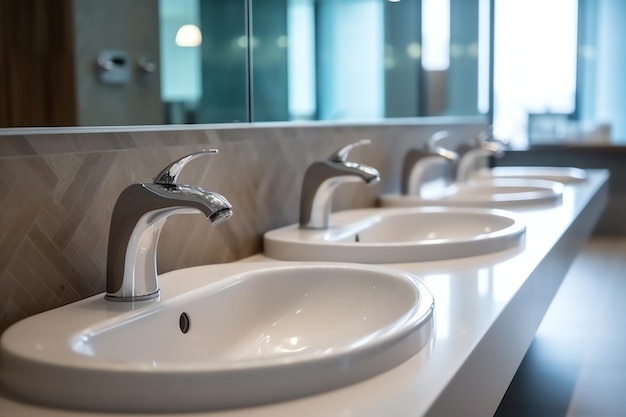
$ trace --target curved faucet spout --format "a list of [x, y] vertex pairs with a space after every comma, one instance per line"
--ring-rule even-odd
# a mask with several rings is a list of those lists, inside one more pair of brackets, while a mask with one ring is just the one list
[[402, 169], [401, 184], [401, 192], [405, 195], [421, 195], [422, 186], [427, 182], [430, 175], [433, 170], [438, 167], [444, 169], [451, 166], [456, 160], [454, 152], [447, 154], [429, 152], [416, 149], [412, 149], [407, 152], [405, 156]]
[[140, 301], [158, 297], [159, 292], [156, 263], [156, 250], [161, 228], [169, 216], [176, 214], [202, 213], [214, 224], [222, 223], [232, 215], [232, 207], [226, 198], [219, 194], [202, 188], [188, 185], [144, 183], [129, 185], [119, 196], [113, 211], [109, 233], [106, 286], [106, 299], [114, 301]]
[[401, 192], [405, 195], [421, 195], [422, 187], [427, 180], [430, 173], [437, 167], [448, 167], [455, 163], [458, 159], [458, 154], [440, 145], [441, 141], [449, 137], [448, 131], [438, 131], [431, 136], [427, 142], [424, 150], [414, 148], [407, 151], [405, 155], [402, 168], [401, 183]]
[[456, 182], [465, 182], [471, 179], [473, 173], [487, 166], [490, 158], [498, 158], [503, 156], [505, 152], [504, 144], [495, 141], [480, 141], [459, 146], [458, 152], [461, 156], [457, 167]]
[[335, 152], [328, 160], [315, 162], [308, 168], [303, 179], [300, 206], [300, 227], [308, 229], [325, 229], [329, 227], [329, 222], [333, 192], [338, 185], [348, 182], [358, 182], [362, 181], [369, 185], [377, 183], [380, 179], [380, 173], [373, 167], [358, 163], [346, 161], [349, 150], [358, 145], [369, 143], [369, 141], [360, 141], [342, 148]]

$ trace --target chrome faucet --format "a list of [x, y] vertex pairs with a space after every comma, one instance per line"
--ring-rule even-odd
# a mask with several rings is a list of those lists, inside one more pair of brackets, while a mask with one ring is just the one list
[[375, 168], [362, 164], [346, 161], [350, 150], [356, 146], [370, 144], [370, 140], [364, 139], [341, 148], [332, 154], [327, 160], [315, 162], [308, 168], [305, 174], [302, 185], [300, 209], [300, 227], [306, 229], [325, 229], [329, 227], [329, 221], [333, 192], [337, 186], [343, 183], [364, 181], [368, 185], [377, 183], [380, 179], [380, 174]]
[[414, 148], [407, 151], [403, 163], [401, 179], [401, 190], [404, 195], [421, 195], [421, 189], [427, 178], [427, 173], [437, 166], [446, 165], [456, 162], [458, 158], [458, 154], [445, 148], [438, 143], [449, 136], [447, 131], [439, 131], [431, 136], [424, 149], [418, 149]]
[[456, 178], [457, 182], [465, 182], [469, 180], [473, 173], [488, 166], [488, 158], [493, 157], [498, 158], [504, 155], [506, 145], [501, 141], [494, 138], [492, 134], [491, 127], [487, 131], [483, 132], [471, 142], [461, 145], [457, 150], [460, 156], [460, 159], [458, 164]]
[[187, 163], [199, 156], [218, 153], [214, 148], [185, 156], [170, 164], [156, 176], [153, 183], [134, 184], [127, 187], [119, 196], [112, 214], [109, 235], [105, 299], [115, 301], [140, 301], [156, 298], [159, 294], [156, 263], [156, 249], [161, 229], [168, 217], [175, 214], [204, 213], [213, 224], [217, 224], [229, 218], [232, 214], [232, 206], [223, 195], [190, 185], [177, 184], [178, 176]]

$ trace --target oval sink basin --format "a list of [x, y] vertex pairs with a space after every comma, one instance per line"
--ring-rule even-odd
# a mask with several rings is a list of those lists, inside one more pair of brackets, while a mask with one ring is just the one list
[[512, 213], [500, 210], [486, 209], [429, 207], [408, 209], [362, 209], [337, 212], [331, 215], [332, 228], [325, 230], [301, 230], [297, 224], [267, 232], [264, 236], [264, 251], [266, 255], [275, 259], [308, 261], [338, 261], [368, 263], [393, 263], [430, 261], [480, 255], [515, 247], [521, 242], [526, 228]]
[[[419, 351], [431, 339], [433, 302], [431, 294], [414, 275], [386, 268], [348, 264], [270, 264], [241, 263], [190, 268], [161, 275], [161, 301], [133, 303], [115, 303], [107, 301], [100, 295], [25, 319], [7, 330], [1, 340], [1, 380], [9, 391], [25, 399], [43, 404], [90, 410], [136, 412], [177, 412], [249, 406], [288, 399], [334, 389], [368, 378], [395, 367]], [[181, 286], [187, 289], [178, 295]]]
[[563, 184], [555, 181], [532, 179], [506, 178], [487, 179], [471, 180], [467, 183], [455, 184], [442, 189], [438, 194], [431, 195], [426, 198], [416, 195], [387, 194], [379, 197], [379, 203], [381, 207], [412, 207], [437, 205], [438, 206], [460, 206], [506, 208], [513, 208], [530, 206], [560, 204], [564, 188]]
[[587, 175], [583, 169], [571, 167], [557, 167], [513, 166], [503, 166], [490, 169], [479, 170], [475, 175], [476, 179], [505, 178], [534, 179], [549, 180], [559, 182], [565, 184], [574, 183], [578, 183], [586, 180]]

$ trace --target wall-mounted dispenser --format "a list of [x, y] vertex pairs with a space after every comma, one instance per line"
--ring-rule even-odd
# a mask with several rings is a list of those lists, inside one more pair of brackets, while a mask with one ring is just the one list
[[105, 84], [119, 85], [128, 83], [130, 78], [130, 61], [129, 56], [126, 52], [110, 50], [105, 50], [100, 53], [97, 58], [97, 74], [100, 81]]

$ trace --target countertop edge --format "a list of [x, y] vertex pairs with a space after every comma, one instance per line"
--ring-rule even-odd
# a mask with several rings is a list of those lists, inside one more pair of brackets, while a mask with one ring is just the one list
[[[592, 232], [608, 203], [608, 176], [594, 194], [589, 196], [587, 203], [551, 249], [544, 257], [490, 328], [452, 379], [427, 411], [426, 416], [445, 416], [458, 415], [482, 417], [494, 414], [529, 347], [545, 314], [553, 300], [571, 265]], [[517, 332], [511, 332], [510, 328], [515, 328]], [[480, 374], [480, 383], [476, 382]]]

